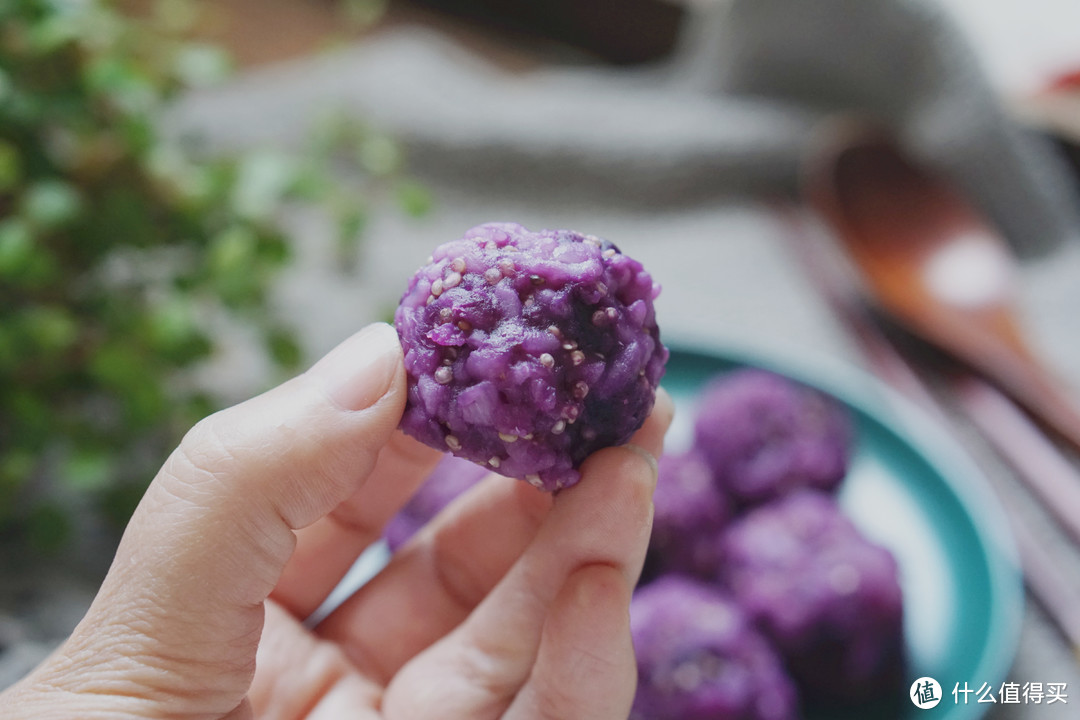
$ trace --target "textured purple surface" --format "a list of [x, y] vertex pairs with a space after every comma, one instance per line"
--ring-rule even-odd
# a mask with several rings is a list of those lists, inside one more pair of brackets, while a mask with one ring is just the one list
[[659, 480], [653, 497], [655, 510], [649, 549], [649, 566], [652, 573], [680, 572], [708, 577], [716, 574], [718, 539], [731, 515], [728, 501], [716, 487], [710, 468], [697, 452], [692, 451], [679, 455], [664, 455], [659, 462]]
[[896, 563], [889, 551], [868, 541], [844, 515], [832, 497], [819, 492], [803, 491], [749, 513], [730, 527], [723, 542], [723, 579], [727, 587], [778, 648], [807, 700], [826, 703], [846, 703], [881, 698], [898, 688], [903, 676], [903, 610]]
[[456, 498], [481, 480], [488, 472], [482, 467], [451, 455], [445, 455], [406, 505], [393, 517], [384, 530], [384, 536], [391, 551], [395, 551], [402, 546], [422, 527], [432, 519]]
[[782, 720], [798, 717], [796, 693], [775, 653], [758, 633], [738, 606], [718, 590], [697, 581], [668, 574], [636, 592], [631, 603], [631, 624], [638, 666], [639, 683], [630, 720]]
[[469, 229], [462, 239], [442, 244], [411, 280], [394, 318], [403, 345], [408, 379], [408, 403], [400, 426], [409, 434], [428, 444], [550, 491], [573, 485], [579, 480], [578, 465], [594, 450], [626, 442], [651, 411], [668, 352], [661, 344], [652, 301], [660, 290], [640, 264], [606, 241], [566, 230], [529, 231], [514, 223], [492, 223]]
[[843, 408], [820, 392], [775, 374], [759, 370], [741, 370], [715, 380], [704, 389], [695, 426], [695, 445], [708, 461], [721, 488], [738, 505], [748, 507], [775, 499], [800, 488], [833, 490], [845, 476], [852, 435], [850, 423]]

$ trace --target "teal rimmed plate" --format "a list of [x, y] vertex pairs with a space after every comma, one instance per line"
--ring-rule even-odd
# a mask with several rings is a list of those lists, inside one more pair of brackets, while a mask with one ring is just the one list
[[904, 598], [910, 684], [925, 675], [941, 683], [943, 698], [934, 709], [919, 709], [906, 697], [855, 713], [860, 718], [967, 720], [981, 716], [988, 705], [953, 700], [954, 686], [980, 688], [984, 682], [996, 690], [1005, 678], [1015, 653], [1023, 611], [1022, 577], [1005, 515], [981, 473], [943, 431], [885, 387], [860, 371], [788, 361], [753, 352], [673, 348], [663, 384], [674, 398], [679, 412], [668, 443], [672, 450], [688, 444], [694, 405], [702, 385], [715, 375], [750, 366], [772, 370], [831, 394], [850, 409], [857, 433], [854, 457], [839, 498], [852, 519], [867, 535], [890, 549], [899, 561]]

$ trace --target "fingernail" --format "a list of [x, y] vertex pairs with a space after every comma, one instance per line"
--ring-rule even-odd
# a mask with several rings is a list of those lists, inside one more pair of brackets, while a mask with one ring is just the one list
[[332, 400], [343, 409], [354, 411], [362, 410], [371, 406], [386, 394], [402, 362], [402, 352], [397, 332], [387, 323], [376, 323], [367, 327], [343, 342], [314, 365], [309, 372], [323, 382]]

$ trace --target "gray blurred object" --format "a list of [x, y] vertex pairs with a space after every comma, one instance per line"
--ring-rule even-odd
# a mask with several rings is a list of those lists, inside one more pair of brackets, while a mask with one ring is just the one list
[[51, 649], [49, 645], [34, 641], [28, 638], [28, 634], [23, 622], [14, 617], [0, 614], [0, 690], [4, 689], [25, 675], [47, 656]]
[[686, 16], [681, 48], [665, 67], [631, 71], [591, 66], [554, 67], [522, 75], [501, 71], [431, 31], [408, 29], [378, 35], [360, 46], [251, 73], [224, 88], [190, 96], [178, 106], [169, 123], [178, 133], [197, 128], [213, 145], [230, 147], [303, 138], [318, 108], [342, 108], [387, 127], [409, 146], [415, 171], [479, 193], [542, 193], [550, 197], [658, 207], [699, 203], [732, 194], [796, 192], [800, 163], [813, 129], [835, 112], [861, 113], [889, 123], [911, 154], [953, 177], [1025, 256], [1045, 251], [1078, 232], [1071, 181], [1061, 160], [1007, 119], [962, 34], [935, 0], [696, 0]]
[[723, 103], [701, 94], [688, 94], [655, 71], [627, 71], [594, 66], [548, 68], [520, 75], [491, 66], [444, 36], [426, 29], [406, 28], [383, 33], [359, 45], [325, 55], [255, 71], [224, 87], [185, 96], [166, 122], [178, 134], [193, 133], [208, 142], [209, 149], [301, 142], [320, 112], [340, 108], [386, 128], [409, 149], [410, 167], [418, 174], [481, 194], [509, 192], [615, 204], [660, 206], [715, 198], [718, 193], [763, 191], [793, 180], [802, 141], [816, 120], [770, 100], [743, 99]]
[[733, 0], [729, 3], [706, 3], [688, 22], [680, 83], [719, 98], [750, 96], [772, 98], [798, 109], [824, 114], [843, 112], [857, 113], [890, 127], [911, 155], [950, 176], [999, 227], [1021, 256], [1042, 253], [1077, 235], [1077, 196], [1064, 163], [1041, 138], [1026, 132], [1006, 117], [965, 37], [942, 6], [933, 0]]

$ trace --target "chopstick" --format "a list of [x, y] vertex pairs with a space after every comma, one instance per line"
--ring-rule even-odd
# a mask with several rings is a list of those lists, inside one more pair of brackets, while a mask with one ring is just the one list
[[950, 382], [950, 391], [969, 420], [1015, 470], [1023, 476], [1023, 481], [1055, 517], [1058, 523], [1080, 545], [1080, 474], [1020, 408], [988, 382], [970, 374], [959, 376]]
[[[1080, 543], [1080, 521], [1075, 504], [1080, 493], [1080, 475], [1016, 404], [987, 382], [970, 372], [958, 373], [947, 381], [947, 390], [966, 417], [998, 454], [1016, 477], [1031, 491], [1062, 528], [1076, 541]], [[1017, 548], [1028, 587], [1070, 644], [1074, 654], [1080, 661], [1080, 586], [1067, 580], [1059, 565], [1030, 527], [1014, 513], [1008, 513], [1009, 522]], [[904, 393], [947, 428], [950, 421], [941, 405], [919, 377], [918, 371], [908, 365], [913, 381], [922, 386], [916, 395]], [[907, 364], [898, 350], [889, 344], [898, 361]], [[951, 433], [959, 445], [964, 443]]]
[[[792, 229], [790, 245], [810, 279], [857, 346], [873, 373], [896, 391], [918, 405], [962, 446], [966, 445], [951, 429], [949, 415], [916, 369], [888, 337], [862, 298], [856, 278], [822, 232], [813, 232], [797, 209], [787, 208], [780, 211]], [[1016, 476], [1040, 498], [1079, 544], [1080, 540], [1080, 474], [1010, 399], [976, 376], [966, 372], [955, 376], [948, 387], [965, 413], [987, 441], [996, 449]], [[1033, 532], [1013, 515], [1008, 515], [1028, 587], [1067, 640], [1080, 661], [1080, 587], [1063, 579], [1057, 564]], [[1069, 488], [1062, 503], [1062, 487]]]

